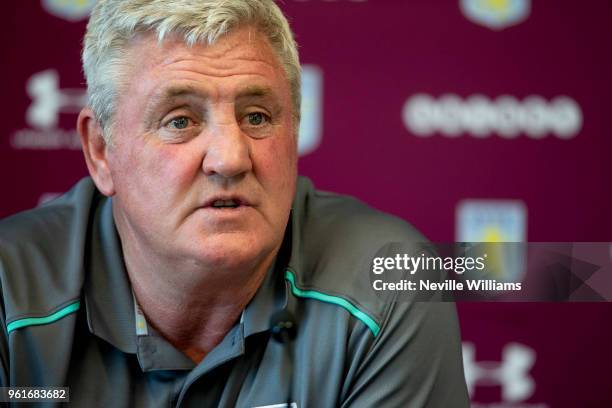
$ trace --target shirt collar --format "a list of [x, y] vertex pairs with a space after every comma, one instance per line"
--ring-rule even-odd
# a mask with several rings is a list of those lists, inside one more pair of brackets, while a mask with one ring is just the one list
[[270, 329], [270, 320], [273, 314], [277, 311], [287, 307], [288, 291], [284, 277], [285, 270], [287, 265], [284, 261], [284, 244], [279, 251], [275, 261], [269, 269], [265, 278], [255, 295], [245, 309], [242, 318], [242, 322], [244, 326], [244, 336], [247, 338], [252, 335], [266, 331]]
[[124, 262], [119, 238], [115, 226], [112, 211], [112, 200], [103, 196], [95, 209], [92, 225], [92, 235], [89, 240], [89, 255], [85, 267], [87, 272], [84, 287], [84, 295], [88, 325], [91, 332], [105, 340], [124, 352], [135, 353], [137, 349], [133, 298], [129, 281]]

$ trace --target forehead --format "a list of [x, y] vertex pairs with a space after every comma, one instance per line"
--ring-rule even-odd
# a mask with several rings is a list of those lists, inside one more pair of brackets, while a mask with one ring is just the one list
[[266, 37], [253, 27], [247, 26], [236, 29], [221, 37], [212, 45], [197, 44], [193, 46], [186, 45], [182, 39], [176, 36], [168, 38], [160, 43], [152, 33], [141, 34], [132, 40], [127, 49], [125, 61], [130, 89], [150, 96], [163, 94], [167, 88], [181, 88], [195, 91], [199, 90], [211, 97], [228, 96], [235, 93], [244, 93], [244, 88], [270, 89], [280, 93], [288, 92], [289, 86], [286, 76], [277, 56]]

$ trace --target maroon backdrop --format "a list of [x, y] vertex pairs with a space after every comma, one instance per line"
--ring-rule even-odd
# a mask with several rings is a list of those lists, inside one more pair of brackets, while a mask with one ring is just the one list
[[[313, 74], [307, 82], [303, 135], [312, 145], [300, 160], [300, 172], [312, 178], [319, 188], [351, 194], [375, 206], [410, 221], [434, 241], [446, 242], [478, 236], [478, 231], [490, 226], [498, 239], [540, 241], [612, 241], [611, 138], [609, 132], [612, 60], [612, 5], [609, 1], [487, 0], [462, 1], [286, 0], [282, 6], [290, 17], [300, 48], [302, 62]], [[3, 94], [0, 104], [5, 119], [0, 126], [1, 217], [25, 209], [66, 190], [87, 172], [75, 139], [74, 125], [84, 86], [78, 57], [86, 20], [88, 1], [45, 0], [7, 3], [3, 6], [9, 18], [1, 27]], [[612, 407], [609, 370], [612, 366], [610, 304], [459, 304], [468, 376], [475, 406], [518, 407]], [[487, 217], [468, 219], [457, 210], [460, 203], [485, 204]], [[504, 203], [521, 209], [518, 216], [510, 216]]]

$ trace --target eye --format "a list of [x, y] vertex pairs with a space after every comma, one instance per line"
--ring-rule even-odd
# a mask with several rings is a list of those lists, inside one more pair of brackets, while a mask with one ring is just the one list
[[179, 130], [186, 129], [190, 124], [190, 119], [184, 116], [180, 116], [172, 119], [167, 123], [167, 126], [171, 128]]
[[260, 126], [265, 122], [269, 120], [268, 116], [261, 112], [254, 112], [247, 114], [247, 120], [249, 125], [254, 126]]

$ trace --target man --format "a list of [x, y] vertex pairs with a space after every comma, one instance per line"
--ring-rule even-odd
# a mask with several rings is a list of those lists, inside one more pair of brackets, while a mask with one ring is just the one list
[[[288, 23], [271, 0], [166, 0], [99, 0], [93, 12], [85, 36], [83, 59], [90, 104], [80, 112], [77, 124], [90, 177], [81, 181], [64, 197], [44, 207], [9, 218], [0, 225], [0, 263], [4, 335], [0, 344], [3, 386], [68, 386], [73, 406], [279, 406], [289, 399], [300, 407], [342, 407], [468, 406], [454, 305], [382, 301], [369, 287], [368, 266], [376, 251], [389, 242], [418, 241], [423, 238], [407, 224], [377, 212], [353, 199], [315, 191], [309, 181], [297, 177], [297, 132], [299, 120], [300, 86], [298, 54]], [[295, 317], [284, 323], [297, 325], [297, 337], [282, 344], [271, 339], [271, 316], [282, 309]]]

